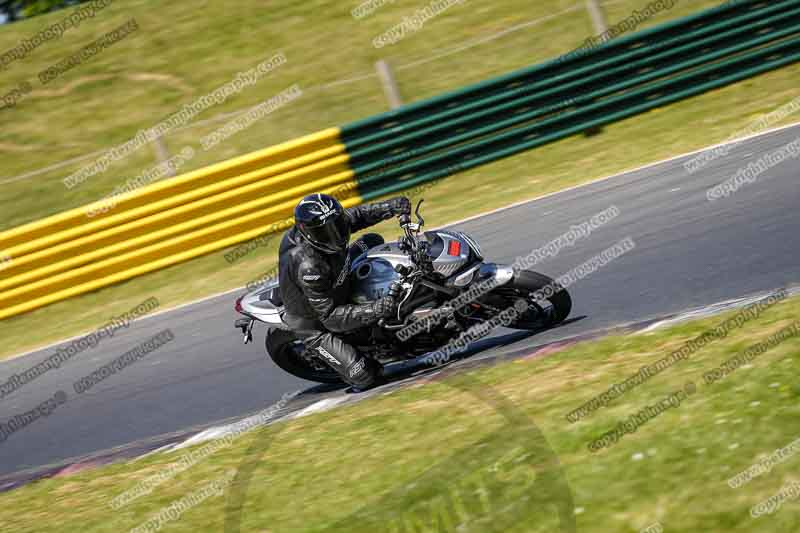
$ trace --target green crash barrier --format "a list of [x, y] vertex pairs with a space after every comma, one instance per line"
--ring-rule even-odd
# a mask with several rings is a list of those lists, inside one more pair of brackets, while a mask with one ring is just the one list
[[581, 51], [346, 125], [341, 132], [363, 198], [369, 199], [481, 165], [711, 90], [799, 61], [796, 46], [800, 38], [800, 0], [786, 0], [778, 2], [736, 1], [608, 42], [591, 50]]

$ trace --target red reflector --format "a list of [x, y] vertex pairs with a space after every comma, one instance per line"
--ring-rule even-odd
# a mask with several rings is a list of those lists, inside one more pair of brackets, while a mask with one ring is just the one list
[[241, 305], [241, 302], [244, 296], [240, 297], [235, 301], [235, 311], [241, 313], [243, 312], [243, 309]]
[[453, 256], [459, 256], [461, 251], [461, 245], [459, 241], [451, 240], [450, 242], [449, 240], [448, 251], [448, 255]]

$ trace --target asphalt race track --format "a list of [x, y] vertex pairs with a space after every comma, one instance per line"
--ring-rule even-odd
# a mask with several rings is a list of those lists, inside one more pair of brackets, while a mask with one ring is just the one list
[[[705, 191], [729, 178], [751, 161], [800, 137], [800, 125], [748, 140], [695, 174], [687, 174], [681, 158], [489, 214], [455, 226], [479, 239], [488, 260], [508, 263], [615, 204], [621, 212], [616, 219], [534, 268], [557, 278], [625, 237], [632, 237], [637, 247], [571, 287], [575, 304], [572, 317], [584, 317], [555, 330], [516, 341], [512, 347], [518, 349], [611, 326], [674, 313], [690, 308], [800, 282], [800, 158], [791, 159], [763, 174], [731, 196], [710, 203]], [[46, 418], [40, 418], [0, 442], [0, 476], [175, 431], [248, 414], [274, 404], [283, 394], [312, 385], [285, 374], [264, 358], [262, 330], [256, 332], [256, 343], [244, 347], [238, 331], [233, 329], [233, 302], [238, 291], [135, 322], [130, 327], [0, 400], [0, 421], [29, 410], [62, 390], [68, 399]], [[166, 328], [174, 332], [175, 340], [83, 394], [76, 394], [72, 383]], [[53, 347], [0, 364], [0, 383], [52, 355]]]

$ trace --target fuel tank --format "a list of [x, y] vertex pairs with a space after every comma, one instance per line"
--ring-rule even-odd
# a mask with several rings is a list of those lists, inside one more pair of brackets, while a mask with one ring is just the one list
[[351, 267], [351, 297], [354, 303], [364, 303], [381, 298], [386, 295], [392, 283], [399, 280], [400, 276], [395, 270], [396, 265], [412, 266], [411, 260], [400, 248], [398, 242], [389, 242], [370, 249], [355, 260]]
[[[351, 267], [351, 275], [352, 299], [354, 303], [363, 303], [383, 297], [388, 291], [392, 283], [399, 280], [400, 276], [395, 269], [396, 265], [412, 266], [410, 258], [401, 250], [398, 242], [389, 242], [370, 249], [355, 260]], [[482, 260], [482, 253], [474, 240], [460, 232], [439, 230], [424, 233], [422, 240], [428, 243], [428, 253], [435, 271], [447, 279]]]

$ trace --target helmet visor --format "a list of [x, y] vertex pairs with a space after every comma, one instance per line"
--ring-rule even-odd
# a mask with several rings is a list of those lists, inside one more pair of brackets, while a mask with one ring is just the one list
[[323, 225], [305, 228], [308, 238], [315, 244], [331, 252], [337, 252], [342, 251], [347, 248], [351, 232], [349, 221], [344, 214], [340, 214], [326, 221]]

